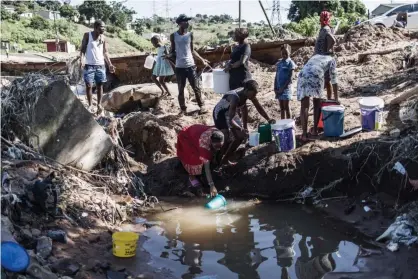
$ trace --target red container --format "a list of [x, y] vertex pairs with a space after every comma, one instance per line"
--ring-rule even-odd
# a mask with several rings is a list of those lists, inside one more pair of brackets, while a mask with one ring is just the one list
[[319, 128], [323, 129], [322, 112], [322, 107], [324, 107], [332, 105], [339, 105], [339, 103], [334, 100], [325, 100], [321, 102], [321, 111], [319, 120], [318, 124], [318, 128]]

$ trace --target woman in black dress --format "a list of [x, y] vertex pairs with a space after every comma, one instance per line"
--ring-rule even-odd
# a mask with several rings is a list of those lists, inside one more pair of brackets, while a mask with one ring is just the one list
[[234, 35], [234, 39], [239, 45], [235, 46], [230, 56], [230, 61], [226, 64], [225, 72], [230, 72], [229, 86], [230, 84], [230, 91], [238, 88], [243, 87], [245, 81], [252, 79], [249, 69], [248, 65], [248, 61], [251, 55], [251, 50], [250, 46], [247, 41], [248, 33], [248, 29], [244, 28], [237, 28]]

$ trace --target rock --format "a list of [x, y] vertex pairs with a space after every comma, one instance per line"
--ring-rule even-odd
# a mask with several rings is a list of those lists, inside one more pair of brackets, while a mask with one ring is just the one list
[[52, 250], [52, 239], [48, 237], [44, 236], [39, 238], [37, 244], [36, 249], [36, 253], [42, 257], [42, 258], [46, 258], [51, 254]]
[[54, 272], [67, 276], [71, 276], [76, 274], [80, 269], [80, 265], [72, 259], [65, 258], [59, 260], [53, 264], [52, 265], [51, 267]]
[[8, 241], [17, 242], [13, 236], [14, 230], [13, 224], [11, 222], [8, 217], [1, 215], [1, 241]]
[[28, 240], [31, 240], [33, 237], [31, 231], [28, 229], [23, 229], [21, 232], [22, 237]]
[[75, 279], [91, 279], [91, 276], [86, 272], [82, 270], [78, 272], [74, 278]]
[[41, 235], [41, 231], [37, 229], [32, 229], [31, 232], [33, 237], [37, 238], [38, 237]]
[[68, 276], [64, 276], [59, 279], [74, 279]]
[[106, 276], [107, 274], [107, 279], [125, 279], [125, 273], [123, 272], [112, 271], [108, 270]]
[[[23, 138], [28, 137], [30, 142], [35, 146], [41, 150], [41, 153], [65, 165], [70, 165], [83, 170], [90, 170], [100, 162], [105, 155], [109, 152], [113, 145], [111, 139], [99, 124], [95, 120], [89, 111], [87, 111], [82, 103], [73, 93], [68, 85], [63, 81], [56, 81], [46, 85], [44, 90], [38, 97], [43, 101], [35, 103], [34, 112], [34, 118], [30, 126], [31, 133], [27, 133], [21, 129], [16, 129], [15, 133]], [[58, 110], [55, 108], [62, 108]]]
[[65, 231], [61, 230], [50, 230], [49, 232], [48, 230], [47, 236], [51, 238], [52, 240], [60, 242], [65, 244], [66, 242], [67, 244], [67, 235]]
[[87, 238], [88, 242], [91, 244], [99, 242], [101, 238], [100, 239], [100, 235], [89, 235]]
[[[155, 84], [151, 83], [144, 83], [146, 84], [127, 85], [121, 86], [104, 95], [102, 99], [101, 103], [104, 109], [115, 112], [122, 110], [126, 111], [128, 114], [127, 108], [135, 109], [139, 103], [142, 108], [148, 108], [153, 106], [157, 104], [157, 100], [161, 95], [161, 91]], [[167, 85], [173, 97], [176, 98], [178, 95], [178, 88], [177, 84], [167, 83]], [[185, 97], [187, 101], [187, 99], [189, 94], [186, 88], [185, 90]], [[133, 105], [129, 106], [130, 102]]]
[[49, 271], [45, 268], [40, 266], [39, 264], [33, 263], [27, 268], [26, 273], [30, 275], [36, 279], [58, 279], [58, 276], [53, 273]]
[[88, 259], [87, 266], [86, 264], [85, 268], [87, 271], [92, 271], [97, 272], [99, 270], [101, 263], [99, 260], [91, 259], [89, 261]]

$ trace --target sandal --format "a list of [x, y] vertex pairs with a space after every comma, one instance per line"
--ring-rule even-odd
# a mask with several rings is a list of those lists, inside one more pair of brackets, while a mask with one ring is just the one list
[[189, 181], [192, 188], [196, 188], [201, 186], [201, 185], [200, 181], [196, 178], [192, 180], [189, 178]]

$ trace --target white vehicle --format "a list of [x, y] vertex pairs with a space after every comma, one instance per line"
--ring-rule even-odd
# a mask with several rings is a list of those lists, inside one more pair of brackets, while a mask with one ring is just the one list
[[391, 9], [383, 14], [366, 21], [373, 25], [379, 25], [387, 27], [393, 26], [396, 19], [398, 13], [405, 13], [405, 11], [408, 15], [406, 29], [418, 29], [418, 3], [414, 4], [403, 4]]

